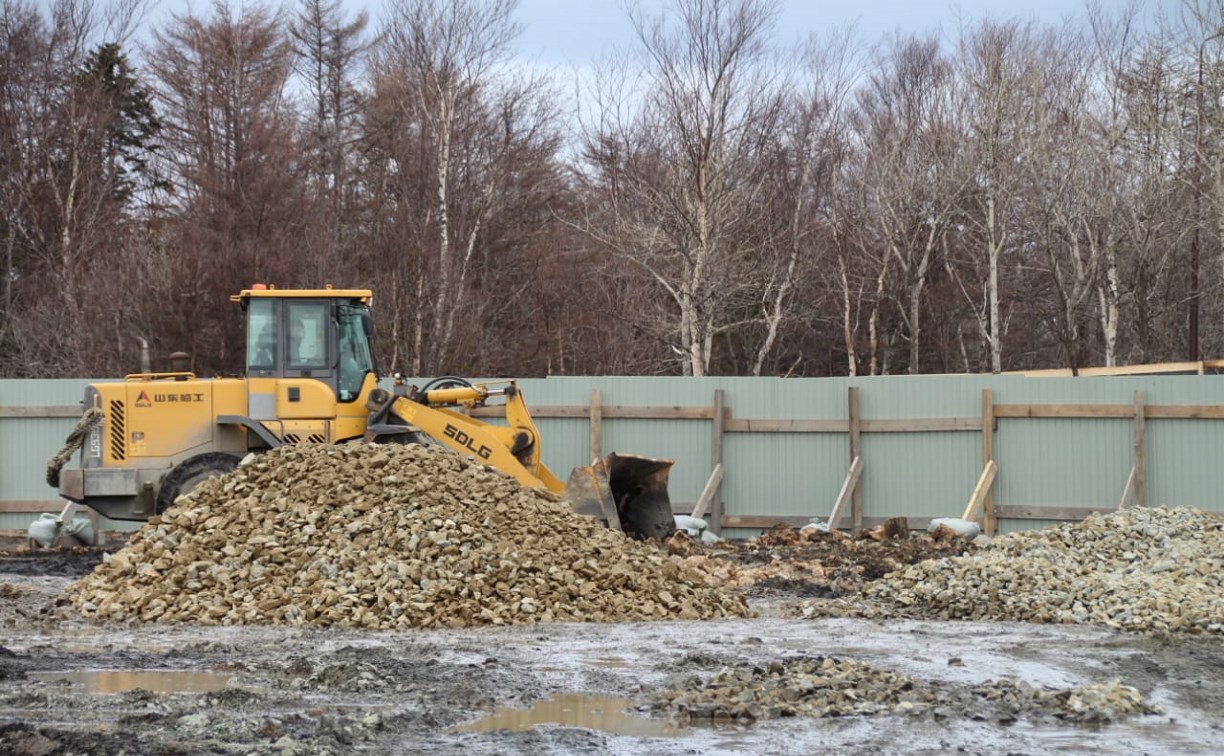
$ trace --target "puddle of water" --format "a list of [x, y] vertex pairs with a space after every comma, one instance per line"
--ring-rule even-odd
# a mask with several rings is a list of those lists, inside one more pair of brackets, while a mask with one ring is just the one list
[[468, 733], [507, 730], [514, 732], [524, 731], [538, 725], [555, 725], [586, 728], [615, 734], [642, 737], [674, 737], [685, 734], [685, 730], [674, 724], [644, 717], [627, 714], [625, 710], [630, 704], [629, 699], [581, 694], [562, 694], [538, 703], [528, 710], [508, 708], [497, 709], [493, 714], [469, 724], [454, 728], [454, 732]]
[[84, 686], [87, 692], [100, 694], [119, 693], [140, 688], [154, 693], [209, 692], [224, 690], [232, 675], [228, 674], [202, 671], [164, 670], [123, 671], [87, 670], [67, 672], [28, 672], [27, 677], [34, 680], [47, 681], [64, 681]]
[[1014, 730], [1039, 740], [1043, 748], [1051, 752], [1081, 754], [1110, 754], [1119, 752], [1119, 743], [1146, 753], [1217, 754], [1221, 752], [1219, 746], [1209, 746], [1215, 735], [1192, 732], [1179, 732], [1168, 724], [1169, 720], [1163, 717], [1141, 717], [1107, 725], [1072, 725], [1057, 727], [1020, 724]]

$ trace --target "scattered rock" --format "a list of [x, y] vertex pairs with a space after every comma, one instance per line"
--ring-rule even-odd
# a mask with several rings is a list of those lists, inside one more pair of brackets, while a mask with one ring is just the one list
[[796, 544], [800, 541], [800, 536], [799, 531], [784, 524], [780, 523], [764, 531], [757, 537], [757, 541], [764, 546], [790, 546]]
[[760, 592], [776, 591], [799, 597], [837, 597], [857, 594], [871, 581], [911, 564], [934, 558], [966, 553], [974, 548], [966, 539], [937, 540], [924, 533], [910, 534], [904, 518], [897, 518], [892, 524], [879, 527], [879, 538], [851, 538], [838, 531], [831, 532], [808, 526], [799, 530], [779, 525], [746, 542], [723, 542], [705, 546], [681, 534], [675, 534], [666, 541], [667, 550], [680, 562], [704, 574], [715, 584]]
[[1140, 508], [1093, 515], [1081, 522], [1001, 536], [970, 554], [914, 564], [870, 585], [864, 593], [872, 604], [812, 602], [802, 605], [805, 616], [910, 616], [941, 619], [1010, 620], [1057, 623], [1094, 623], [1132, 631], [1224, 634], [1224, 520], [1215, 514], [1191, 508]]
[[829, 717], [896, 714], [931, 717], [938, 720], [956, 716], [983, 717], [984, 710], [995, 721], [1011, 721], [1020, 715], [1081, 723], [1111, 722], [1132, 715], [1161, 713], [1161, 708], [1148, 704], [1137, 691], [1114, 680], [1107, 684], [1048, 691], [1006, 678], [978, 685], [969, 685], [920, 680], [860, 662], [829, 657], [803, 657], [754, 666], [725, 667], [705, 680], [690, 678], [681, 688], [665, 691], [655, 700], [654, 709], [692, 721], [751, 723], [756, 720], [798, 716]]

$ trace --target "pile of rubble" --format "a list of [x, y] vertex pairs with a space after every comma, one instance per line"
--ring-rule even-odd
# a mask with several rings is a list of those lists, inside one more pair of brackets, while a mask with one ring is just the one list
[[668, 550], [683, 564], [707, 576], [713, 583], [744, 589], [766, 590], [775, 588], [791, 595], [829, 597], [857, 595], [871, 582], [893, 572], [922, 561], [972, 552], [976, 547], [969, 539], [958, 537], [948, 529], [932, 534], [910, 532], [903, 518], [896, 518], [888, 528], [880, 527], [865, 531], [855, 539], [840, 532], [809, 528], [797, 529], [778, 525], [745, 542], [723, 541], [705, 545], [678, 533], [667, 541]]
[[233, 473], [206, 481], [159, 518], [154, 518], [92, 573], [68, 587], [69, 598], [83, 614], [105, 619], [218, 624], [280, 624], [371, 628], [454, 627], [549, 621], [618, 621], [749, 616], [745, 600], [707, 584], [701, 576], [672, 562], [663, 551], [602, 527], [594, 519], [575, 515], [553, 495], [523, 488], [506, 476], [436, 446], [289, 445], [249, 459]]
[[1001, 536], [974, 554], [916, 564], [870, 585], [864, 594], [876, 603], [855, 608], [830, 602], [822, 606], [813, 601], [803, 608], [808, 616], [826, 615], [887, 616], [891, 613], [934, 618], [1101, 624], [1121, 629], [1146, 632], [1224, 633], [1224, 520], [1212, 513], [1190, 508], [1171, 508], [1133, 509], [1087, 517], [1083, 522]]
[[1005, 725], [1023, 717], [1079, 723], [1104, 723], [1132, 715], [1161, 713], [1160, 708], [1147, 703], [1136, 689], [1113, 682], [1059, 690], [1040, 690], [1025, 683], [1005, 678], [976, 685], [921, 680], [859, 662], [828, 657], [810, 657], [771, 662], [767, 665], [724, 668], [707, 679], [691, 678], [682, 688], [665, 691], [655, 700], [654, 709], [695, 722], [706, 721], [748, 723], [758, 720], [798, 716], [827, 717], [897, 714], [910, 716], [990, 718]]

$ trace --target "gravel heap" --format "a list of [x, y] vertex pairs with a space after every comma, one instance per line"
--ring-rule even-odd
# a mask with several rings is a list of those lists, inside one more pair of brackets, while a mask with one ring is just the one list
[[[1089, 516], [1083, 522], [1001, 536], [974, 554], [919, 563], [869, 585], [864, 594], [887, 612], [889, 605], [913, 616], [981, 620], [1012, 620], [1054, 623], [1089, 623], [1142, 632], [1224, 633], [1224, 521], [1218, 515], [1191, 508], [1161, 508], [1132, 509]], [[809, 603], [804, 610], [808, 616], [831, 613]], [[864, 607], [865, 616], [871, 616], [871, 607]]]
[[696, 722], [708, 720], [747, 723], [758, 720], [798, 716], [827, 717], [896, 714], [940, 719], [957, 716], [1011, 723], [1022, 717], [1078, 723], [1105, 723], [1133, 715], [1162, 713], [1160, 708], [1147, 703], [1137, 690], [1114, 681], [1060, 690], [1040, 690], [1025, 683], [1005, 678], [976, 685], [921, 680], [859, 662], [828, 657], [814, 657], [771, 662], [767, 665], [724, 668], [706, 680], [692, 679], [680, 689], [667, 690], [655, 700], [654, 710]]
[[546, 621], [618, 621], [749, 616], [744, 599], [708, 585], [700, 575], [673, 563], [661, 549], [600, 526], [593, 518], [577, 516], [555, 496], [524, 488], [505, 475], [438, 447], [350, 444], [285, 446], [247, 461], [231, 474], [207, 480], [163, 515], [152, 519], [120, 550], [67, 589], [71, 601], [83, 614], [105, 619], [216, 624], [278, 624], [372, 628], [458, 627]]

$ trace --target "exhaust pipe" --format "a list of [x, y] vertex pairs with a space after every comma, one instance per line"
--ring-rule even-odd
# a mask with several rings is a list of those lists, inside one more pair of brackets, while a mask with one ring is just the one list
[[152, 372], [149, 345], [147, 340], [141, 336], [135, 336], [140, 345], [140, 372], [143, 374], [148, 374]]

